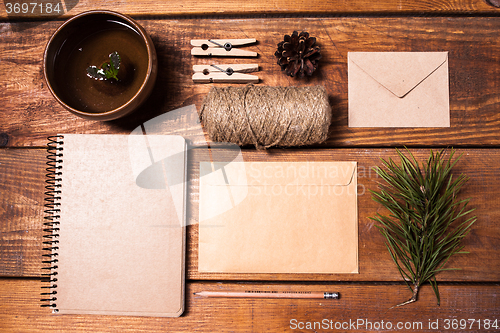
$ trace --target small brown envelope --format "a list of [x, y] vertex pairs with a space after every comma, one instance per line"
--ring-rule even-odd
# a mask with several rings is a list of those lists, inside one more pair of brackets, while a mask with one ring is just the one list
[[200, 272], [248, 273], [358, 273], [357, 162], [232, 162], [222, 168], [209, 162], [201, 162], [200, 170], [200, 191], [199, 255], [198, 268]]
[[448, 52], [348, 52], [348, 71], [349, 127], [450, 127], [449, 101]]

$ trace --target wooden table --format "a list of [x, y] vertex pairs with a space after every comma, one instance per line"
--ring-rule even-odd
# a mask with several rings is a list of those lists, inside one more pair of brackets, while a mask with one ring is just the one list
[[[500, 5], [498, 0], [400, 0], [303, 1], [267, 0], [244, 1], [230, 0], [201, 2], [193, 0], [105, 2], [95, 0], [65, 1], [64, 14], [56, 18], [38, 15], [35, 21], [26, 16], [7, 15], [5, 5], [0, 3], [0, 231], [0, 330], [6, 332], [61, 331], [242, 331], [246, 332], [317, 331], [363, 332], [390, 328], [394, 331], [487, 331], [495, 321], [500, 326], [500, 93]], [[324, 85], [332, 99], [333, 118], [328, 141], [320, 146], [297, 149], [243, 150], [244, 159], [265, 161], [336, 160], [359, 161], [358, 181], [363, 191], [359, 196], [359, 274], [336, 275], [286, 274], [200, 274], [197, 269], [198, 247], [198, 158], [195, 148], [189, 154], [189, 174], [193, 184], [188, 190], [190, 219], [188, 229], [186, 311], [179, 319], [97, 316], [55, 316], [40, 306], [42, 232], [46, 151], [46, 137], [58, 133], [128, 133], [146, 120], [180, 107], [195, 104], [198, 108], [211, 85], [192, 84], [192, 65], [210, 63], [210, 59], [193, 59], [190, 55], [190, 38], [256, 38], [261, 85]], [[385, 248], [383, 239], [370, 217], [380, 209], [367, 192], [377, 188], [377, 177], [370, 168], [381, 164], [379, 158], [396, 158], [394, 147], [408, 146], [420, 161], [427, 157], [431, 148], [455, 147], [463, 156], [454, 171], [471, 177], [463, 192], [463, 197], [471, 197], [478, 219], [464, 243], [469, 254], [455, 256], [447, 265], [462, 270], [439, 273], [441, 305], [437, 306], [431, 286], [424, 285], [418, 302], [404, 307], [389, 309], [394, 305], [409, 298], [410, 294]], [[139, 111], [121, 120], [101, 122], [83, 120], [65, 111], [50, 94], [43, 79], [42, 58], [45, 45], [51, 34], [66, 18], [83, 11], [97, 8], [114, 10], [133, 16], [150, 33], [158, 52], [159, 76], [153, 95]], [[351, 51], [449, 51], [449, 63], [451, 127], [440, 129], [347, 128], [347, 53]], [[286, 77], [275, 63], [275, 45], [294, 30], [306, 30], [316, 37], [322, 48], [321, 68], [311, 79], [299, 80]], [[343, 297], [336, 301], [284, 299], [211, 299], [194, 296], [194, 292], [205, 290], [339, 291]]]

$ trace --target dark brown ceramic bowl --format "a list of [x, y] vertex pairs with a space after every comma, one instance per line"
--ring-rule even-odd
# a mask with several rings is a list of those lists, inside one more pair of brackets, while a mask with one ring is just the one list
[[[155, 84], [157, 73], [157, 58], [154, 46], [150, 38], [142, 27], [130, 17], [116, 12], [101, 10], [83, 12], [64, 22], [54, 33], [47, 44], [44, 55], [44, 76], [50, 91], [58, 102], [72, 113], [87, 119], [104, 121], [119, 118], [134, 111], [149, 97]], [[109, 55], [114, 52], [118, 52], [121, 62], [117, 80], [113, 79], [99, 80], [88, 75], [87, 69], [90, 65], [99, 68], [105, 63], [110, 61]]]

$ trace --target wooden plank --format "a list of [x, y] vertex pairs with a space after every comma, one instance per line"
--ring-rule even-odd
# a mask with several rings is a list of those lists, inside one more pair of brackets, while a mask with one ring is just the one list
[[[194, 283], [188, 283], [186, 290], [186, 311], [180, 318], [168, 318], [74, 315], [53, 316], [48, 309], [40, 307], [40, 281], [2, 279], [0, 283], [0, 331], [30, 332], [70, 330], [77, 332], [134, 332], [138, 331], [159, 332], [246, 332], [331, 331], [354, 332], [387, 330], [392, 331], [407, 331], [419, 332], [454, 331], [481, 332], [497, 330], [491, 325], [500, 317], [499, 287], [495, 285], [476, 285], [440, 286], [441, 306], [437, 306], [435, 297], [429, 285], [422, 288], [418, 302], [404, 307], [389, 309], [408, 297], [409, 291], [404, 285], [382, 285], [288, 284], [282, 285], [274, 284]], [[317, 291], [334, 290], [340, 292], [341, 296], [339, 300], [258, 299], [211, 299], [193, 295], [193, 293], [208, 290], [233, 290], [244, 291], [249, 289], [263, 291]]]
[[[258, 0], [250, 2], [235, 0], [217, 0], [202, 2], [191, 0], [173, 0], [166, 2], [155, 2], [151, 0], [145, 1], [107, 4], [94, 0], [67, 0], [62, 2], [58, 1], [50, 1], [54, 5], [47, 8], [30, 6], [24, 9], [14, 7], [15, 2], [7, 2], [0, 4], [0, 19], [50, 18], [55, 16], [68, 17], [87, 10], [100, 9], [112, 10], [135, 16], [151, 16], [197, 15], [274, 14], [308, 14], [327, 13], [331, 14], [391, 13], [443, 13], [447, 14], [458, 13], [497, 13], [498, 4], [497, 0], [456, 0], [434, 1], [416, 0], [403, 2], [396, 0], [387, 0], [373, 1], [359, 0], [345, 1], [337, 0], [323, 1], [319, 0], [307, 1], [291, 1], [279, 0], [271, 1]], [[62, 3], [60, 7], [56, 7], [58, 3]]]
[[[194, 104], [200, 109], [204, 97], [212, 85], [192, 83], [192, 65], [217, 63], [219, 59], [193, 58], [190, 54], [189, 39], [216, 36], [226, 36], [234, 38], [256, 37], [258, 44], [247, 48], [257, 51], [260, 56], [257, 60], [261, 68], [258, 73], [263, 85], [281, 86], [322, 84], [327, 88], [333, 110], [333, 117], [328, 140], [324, 147], [370, 147], [399, 145], [416, 146], [498, 146], [500, 142], [498, 117], [500, 101], [500, 43], [498, 36], [500, 21], [495, 17], [434, 17], [388, 18], [330, 17], [308, 18], [290, 17], [285, 25], [280, 18], [226, 19], [153, 19], [140, 21], [152, 37], [158, 53], [159, 63], [159, 77], [153, 94], [146, 104], [134, 114], [121, 120], [102, 122], [84, 120], [70, 114], [61, 107], [50, 94], [43, 79], [42, 62], [44, 47], [51, 34], [61, 22], [44, 22], [34, 27], [27, 23], [1, 23], [2, 39], [0, 46], [0, 71], [2, 75], [0, 102], [4, 110], [0, 115], [0, 144], [5, 147], [40, 146], [44, 144], [44, 138], [57, 132], [86, 133], [128, 133], [145, 121], [179, 107]], [[347, 128], [347, 53], [351, 51], [449, 51], [450, 95], [451, 127], [441, 129]], [[274, 55], [276, 44], [295, 29], [304, 29], [316, 36], [323, 55], [319, 71], [309, 80], [292, 79], [284, 75], [277, 64]], [[202, 135], [197, 138], [198, 144], [206, 138]], [[244, 63], [240, 58], [234, 63]]]
[[0, 249], [0, 276], [35, 276], [41, 274], [41, 247], [42, 243], [41, 236], [42, 229], [44, 178], [45, 159], [40, 150], [1, 149], [0, 154], [0, 186], [1, 190], [0, 203]]
[[[374, 216], [382, 208], [371, 199], [370, 190], [377, 190], [377, 184], [380, 180], [371, 168], [381, 165], [380, 158], [398, 160], [394, 150], [378, 149], [365, 149], [359, 150], [344, 149], [340, 150], [320, 150], [316, 151], [298, 150], [274, 150], [270, 152], [244, 152], [243, 157], [245, 161], [358, 161], [359, 262], [360, 274], [331, 275], [323, 274], [258, 274], [258, 280], [295, 280], [299, 281], [310, 280], [341, 281], [398, 281], [400, 277], [386, 249], [382, 238], [370, 217]], [[500, 210], [495, 203], [489, 201], [497, 196], [497, 163], [500, 151], [494, 150], [458, 150], [465, 155], [455, 169], [456, 174], [463, 173], [471, 178], [463, 192], [464, 198], [471, 197], [471, 207], [477, 207], [478, 220], [464, 244], [471, 253], [463, 256], [458, 255], [451, 259], [448, 267], [458, 267], [461, 271], [443, 272], [438, 275], [439, 281], [499, 281], [500, 273], [491, 267], [496, 265], [498, 254], [492, 254], [498, 248], [497, 244], [500, 238], [500, 226], [493, 216], [500, 216]], [[251, 274], [221, 274], [201, 273], [197, 272], [198, 214], [197, 206], [198, 180], [198, 159], [193, 156], [190, 174], [193, 180], [190, 185], [192, 202], [190, 213], [192, 229], [189, 233], [190, 237], [188, 256], [188, 277], [195, 279], [256, 279]], [[428, 150], [416, 150], [414, 155], [421, 161], [427, 160], [429, 154]], [[477, 266], [482, 261], [485, 265], [485, 269], [478, 269]]]
[[[271, 150], [267, 152], [248, 150], [243, 151], [244, 161], [358, 161], [359, 262], [361, 274], [238, 274], [198, 273], [198, 222], [199, 162], [208, 160], [206, 152], [196, 149], [190, 151], [189, 157], [187, 271], [187, 278], [198, 280], [208, 280], [327, 281], [400, 281], [401, 279], [385, 247], [382, 238], [370, 217], [382, 208], [371, 199], [369, 191], [377, 188], [378, 178], [370, 168], [381, 165], [379, 158], [396, 158], [395, 150], [389, 149], [294, 150]], [[41, 268], [42, 242], [44, 166], [45, 151], [41, 149], [4, 150], [0, 151], [1, 182], [5, 188], [0, 207], [1, 219], [9, 222], [4, 225], [0, 237], [0, 259], [1, 275], [32, 277], [40, 276]], [[458, 271], [443, 272], [438, 275], [438, 281], [471, 281], [496, 282], [500, 281], [500, 209], [498, 202], [500, 191], [497, 174], [500, 161], [500, 150], [467, 149], [457, 151], [464, 154], [454, 170], [457, 174], [462, 172], [471, 178], [462, 193], [463, 197], [471, 197], [471, 207], [476, 207], [477, 222], [464, 242], [465, 248], [471, 254], [454, 256], [446, 267], [462, 268]], [[429, 150], [413, 150], [416, 157], [423, 162], [428, 156]], [[212, 152], [212, 156], [228, 156]]]

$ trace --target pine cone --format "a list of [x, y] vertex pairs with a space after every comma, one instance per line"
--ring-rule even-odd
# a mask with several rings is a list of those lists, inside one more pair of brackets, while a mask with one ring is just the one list
[[280, 65], [282, 70], [285, 70], [285, 74], [292, 77], [304, 77], [304, 74], [311, 76], [313, 72], [317, 69], [319, 59], [321, 58], [320, 47], [316, 45], [316, 38], [309, 36], [309, 33], [305, 32], [299, 33], [295, 30], [292, 35], [284, 35], [284, 41], [277, 44], [278, 48], [274, 55], [278, 58], [277, 64]]

